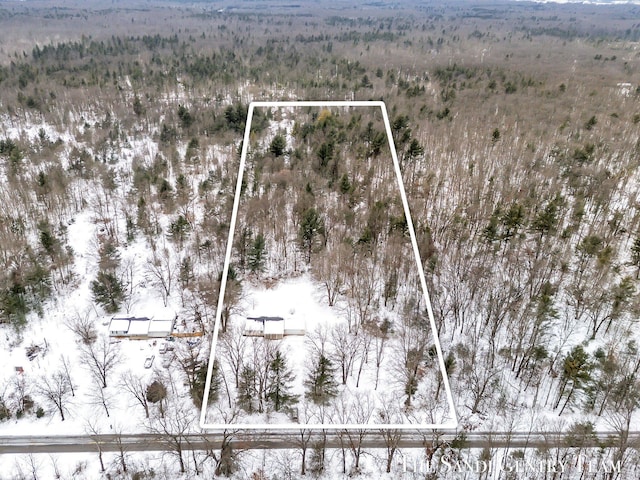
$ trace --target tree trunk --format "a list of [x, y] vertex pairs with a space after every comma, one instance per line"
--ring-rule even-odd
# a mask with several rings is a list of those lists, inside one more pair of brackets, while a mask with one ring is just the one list
[[575, 387], [572, 385], [571, 389], [568, 394], [565, 402], [562, 408], [559, 413], [559, 416], [561, 416], [564, 410], [569, 402], [571, 398]]
[[395, 433], [392, 434], [390, 433], [387, 441], [391, 440], [395, 444], [392, 446], [387, 448], [387, 456], [386, 469], [386, 473], [390, 473], [393, 462], [393, 460], [396, 450], [397, 447], [396, 438], [391, 438], [390, 439], [391, 435], [395, 435]]
[[179, 461], [180, 466], [180, 470], [181, 474], [186, 472], [184, 461], [182, 454], [182, 451], [181, 446], [178, 442], [177, 446], [176, 451]]
[[120, 461], [123, 472], [127, 473], [127, 467], [125, 459], [124, 451], [121, 447], [120, 449]]
[[393, 459], [393, 454], [392, 452], [389, 456], [388, 454], [386, 465], [386, 473], [390, 473]]

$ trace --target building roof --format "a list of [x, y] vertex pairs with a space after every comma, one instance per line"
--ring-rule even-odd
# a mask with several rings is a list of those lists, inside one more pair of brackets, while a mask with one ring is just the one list
[[150, 321], [145, 318], [143, 319], [133, 319], [130, 321], [128, 333], [130, 335], [147, 335], [149, 331]]
[[147, 321], [150, 319], [147, 317], [138, 317], [133, 316], [129, 317], [113, 317], [112, 320], [125, 320], [134, 321], [143, 320]]
[[285, 334], [293, 334], [295, 335], [304, 334], [306, 330], [306, 325], [304, 320], [300, 319], [286, 318], [284, 321], [284, 330]]
[[262, 333], [264, 328], [264, 324], [262, 322], [254, 320], [255, 319], [248, 318], [245, 322], [245, 331], [248, 332], [257, 332]]
[[284, 321], [285, 328], [290, 328], [300, 327], [300, 325], [303, 329], [305, 326], [305, 322], [303, 319], [297, 318], [285, 318]]
[[284, 321], [283, 317], [267, 316], [262, 316], [258, 317], [247, 317], [247, 319], [261, 322], [274, 321]]
[[173, 330], [175, 319], [175, 315], [167, 319], [162, 317], [157, 319], [146, 317], [113, 317], [110, 322], [109, 327], [110, 335], [123, 335], [135, 337], [154, 336], [162, 336], [171, 334]]
[[289, 335], [304, 335], [306, 331], [305, 320], [298, 318], [266, 317], [247, 317], [245, 321], [244, 330], [244, 335], [249, 336], [262, 336], [273, 339]]
[[112, 332], [128, 332], [129, 328], [130, 320], [121, 318], [112, 318], [108, 329]]
[[153, 319], [149, 322], [148, 333], [171, 333], [173, 329], [174, 321], [170, 320]]
[[277, 334], [284, 335], [284, 322], [271, 321], [264, 323], [264, 335], [270, 335]]

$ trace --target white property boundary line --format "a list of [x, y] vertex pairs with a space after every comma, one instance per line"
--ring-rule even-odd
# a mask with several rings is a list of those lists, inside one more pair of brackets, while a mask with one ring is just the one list
[[[371, 430], [414, 429], [418, 430], [431, 429], [455, 429], [459, 424], [441, 348], [416, 239], [413, 223], [410, 213], [385, 103], [381, 101], [275, 101], [273, 102], [251, 102], [249, 106], [242, 148], [241, 157], [228, 239], [217, 308], [211, 348], [200, 419], [200, 428], [208, 430], [225, 430], [231, 427], [235, 430], [296, 430], [301, 429], [342, 430], [346, 429]], [[216, 347], [229, 268], [243, 176], [250, 139], [250, 131], [253, 114], [255, 107], [271, 108], [294, 107], [379, 107], [382, 113], [399, 187], [419, 275], [438, 358], [439, 369], [442, 376], [450, 414], [453, 418], [452, 421], [439, 424], [302, 424], [295, 423], [285, 424], [206, 424], [206, 414]]]

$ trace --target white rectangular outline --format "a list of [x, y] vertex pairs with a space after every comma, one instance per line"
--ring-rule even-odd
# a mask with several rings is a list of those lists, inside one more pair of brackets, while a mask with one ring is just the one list
[[[246, 123], [229, 233], [223, 270], [205, 386], [200, 418], [200, 427], [204, 430], [226, 430], [230, 428], [237, 430], [325, 430], [390, 430], [394, 429], [411, 430], [443, 430], [456, 429], [458, 425], [458, 417], [452, 395], [431, 304], [409, 207], [385, 103], [381, 101], [256, 101], [250, 103]], [[245, 164], [250, 140], [250, 128], [255, 107], [264, 108], [309, 107], [380, 107], [383, 117], [399, 188], [419, 275], [438, 358], [439, 366], [449, 407], [453, 420], [440, 424], [293, 424], [206, 424], [206, 416], [215, 352], [230, 261]]]

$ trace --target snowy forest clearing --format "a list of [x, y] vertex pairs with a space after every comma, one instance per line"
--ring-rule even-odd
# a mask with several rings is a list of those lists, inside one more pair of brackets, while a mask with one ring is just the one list
[[[453, 404], [431, 310], [427, 300], [418, 249], [399, 170], [399, 160], [392, 145], [391, 128], [383, 102], [294, 102], [250, 104], [248, 118], [243, 148], [231, 222], [229, 245], [234, 247], [226, 257], [213, 342], [222, 334], [223, 353], [216, 357], [217, 343], [212, 350], [202, 414], [203, 428], [225, 428], [230, 417], [236, 429], [292, 426], [270, 418], [285, 413], [296, 423], [311, 427], [362, 428], [400, 428], [404, 423], [429, 428], [445, 425], [456, 426]], [[309, 309], [318, 301], [297, 297], [294, 304], [279, 300], [290, 293], [284, 287], [260, 296], [267, 301], [255, 308], [256, 299], [247, 283], [250, 279], [298, 277], [302, 271], [309, 271], [317, 281], [315, 296], [322, 292], [332, 312], [329, 316], [313, 315], [317, 318], [305, 342], [294, 342], [299, 348], [292, 352], [289, 338], [275, 344], [271, 340], [283, 338], [284, 317], [273, 308]], [[254, 111], [260, 122], [272, 118], [265, 135], [251, 134]], [[251, 341], [227, 337], [245, 336], [248, 326], [254, 331], [256, 318], [263, 322], [264, 336], [250, 335]], [[290, 369], [290, 358], [307, 358], [304, 371]], [[429, 388], [425, 384], [426, 371], [435, 368], [435, 382]], [[246, 311], [246, 301], [254, 313], [239, 319], [237, 313]], [[213, 416], [209, 396], [216, 403]], [[350, 131], [352, 138], [348, 140], [344, 131]], [[421, 400], [413, 405], [414, 396]]]
[[[252, 172], [243, 186], [248, 215], [235, 242], [228, 329], [220, 339], [221, 365], [207, 365], [249, 102], [309, 98], [385, 101], [456, 407], [461, 423], [453, 441], [427, 431], [419, 459], [439, 461], [458, 455], [473, 463], [487, 458], [575, 464], [566, 478], [603, 479], [604, 472], [578, 472], [575, 463], [610, 459], [623, 465], [618, 479], [635, 477], [640, 458], [633, 431], [639, 428], [640, 213], [638, 28], [639, 7], [505, 3], [487, 8], [477, 5], [353, 5], [339, 1], [330, 15], [303, 7], [250, 13], [253, 3], [237, 6], [245, 12], [175, 5], [91, 9], [90, 0], [62, 11], [31, 2], [7, 2], [0, 16], [0, 120], [0, 437], [28, 433], [139, 431], [163, 437], [167, 450], [147, 464], [141, 453], [90, 455], [89, 466], [74, 476], [190, 478], [199, 475], [294, 478], [304, 472], [326, 478], [397, 468], [403, 449], [394, 449], [394, 431], [385, 437], [388, 449], [358, 448], [359, 428], [336, 433], [345, 444], [335, 450], [302, 436], [293, 452], [248, 452], [232, 448], [235, 430], [207, 452], [182, 450], [187, 434], [197, 432], [207, 367], [219, 369], [218, 414], [231, 424], [247, 418], [279, 424], [368, 418], [374, 426], [382, 413], [378, 393], [387, 389], [395, 398], [387, 415], [417, 423], [446, 417], [428, 325], [412, 328], [411, 322], [424, 319], [418, 284], [403, 243], [407, 228], [378, 158], [387, 158], [381, 119], [334, 110], [302, 112], [305, 118], [264, 110], [254, 117], [247, 160]], [[563, 433], [590, 443], [599, 432], [618, 432], [614, 443], [597, 451], [576, 441], [565, 447], [464, 449], [464, 436], [479, 431]], [[160, 315], [160, 307], [178, 314], [174, 341], [109, 340], [110, 318]], [[247, 316], [305, 320], [304, 337], [269, 327], [270, 340], [241, 335]], [[16, 479], [54, 476], [51, 459], [17, 464], [3, 454], [0, 478]], [[263, 297], [271, 291], [286, 309]], [[295, 295], [310, 311], [288, 301]], [[289, 382], [289, 391], [269, 388]], [[74, 477], [72, 464], [60, 476]], [[327, 323], [326, 336], [314, 326]]]

